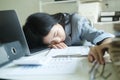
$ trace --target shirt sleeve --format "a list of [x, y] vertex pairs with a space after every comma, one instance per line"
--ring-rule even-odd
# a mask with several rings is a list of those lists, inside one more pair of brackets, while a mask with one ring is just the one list
[[86, 40], [96, 45], [97, 43], [105, 39], [105, 38], [114, 37], [114, 35], [110, 33], [106, 32], [102, 30], [98, 30], [94, 27], [91, 25], [90, 26], [90, 21], [86, 18], [81, 16], [78, 14], [74, 14], [73, 18], [75, 18], [73, 20], [75, 21], [73, 22], [77, 24], [73, 27], [77, 27], [78, 31], [77, 29], [77, 32], [79, 36], [80, 40]]

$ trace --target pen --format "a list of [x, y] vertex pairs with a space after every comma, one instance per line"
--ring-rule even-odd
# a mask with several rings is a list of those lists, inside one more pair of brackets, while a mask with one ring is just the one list
[[18, 66], [43, 66], [40, 64], [17, 64], [19, 65], [15, 65]]
[[87, 57], [89, 55], [84, 55], [76, 54], [72, 54], [70, 55], [57, 55], [52, 57], [55, 58], [62, 58], [67, 57], [71, 57], [74, 58], [72, 57], [76, 58], [83, 57]]
[[93, 64], [89, 72], [90, 74], [94, 69], [97, 64], [98, 64], [96, 59], [93, 63]]
[[0, 80], [12, 80], [10, 79], [0, 78]]

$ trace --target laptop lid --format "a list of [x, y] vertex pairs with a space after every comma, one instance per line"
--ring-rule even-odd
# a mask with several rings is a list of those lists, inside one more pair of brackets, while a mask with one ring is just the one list
[[3, 11], [0, 11], [0, 66], [1, 66], [12, 61], [12, 60], [17, 59], [25, 55], [30, 55], [30, 53], [25, 37], [23, 33], [23, 31], [20, 25], [16, 12], [13, 10], [7, 10]]

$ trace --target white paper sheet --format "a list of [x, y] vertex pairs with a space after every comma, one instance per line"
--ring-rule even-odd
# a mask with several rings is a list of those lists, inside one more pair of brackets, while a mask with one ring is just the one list
[[88, 55], [89, 49], [89, 47], [87, 46], [70, 46], [72, 47], [68, 47], [63, 49], [51, 49], [48, 54], [47, 56], [49, 56], [50, 58], [50, 56], [63, 55], [74, 55], [78, 54], [83, 55]]

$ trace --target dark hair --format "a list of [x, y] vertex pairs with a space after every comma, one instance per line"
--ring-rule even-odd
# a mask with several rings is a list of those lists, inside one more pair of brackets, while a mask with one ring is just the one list
[[69, 22], [69, 14], [67, 13], [58, 13], [51, 15], [50, 15], [46, 13], [35, 13], [33, 14], [28, 17], [26, 22], [24, 26], [23, 25], [23, 30], [25, 34], [28, 44], [31, 49], [33, 48], [46, 46], [47, 45], [43, 43], [43, 37], [47, 35], [50, 31], [54, 24], [55, 25], [57, 23], [61, 24], [63, 27]]
[[54, 19], [53, 20], [53, 16], [52, 18], [49, 14], [45, 13], [36, 13], [31, 15], [30, 15], [27, 20], [26, 25], [28, 25], [32, 32], [34, 32], [34, 33], [42, 36], [46, 36], [49, 32], [53, 26], [54, 25], [58, 22]]
[[51, 15], [56, 21], [64, 27], [66, 26], [64, 25], [67, 25], [70, 21], [70, 14], [68, 13], [58, 13]]
[[34, 48], [42, 46], [46, 45], [44, 44], [43, 43], [43, 37], [47, 35], [53, 26], [54, 25], [58, 22], [54, 19], [53, 18], [53, 17], [46, 13], [36, 13], [34, 14], [33, 14], [28, 17], [26, 22], [24, 26], [23, 25], [23, 30], [25, 34], [28, 44], [30, 48]]

